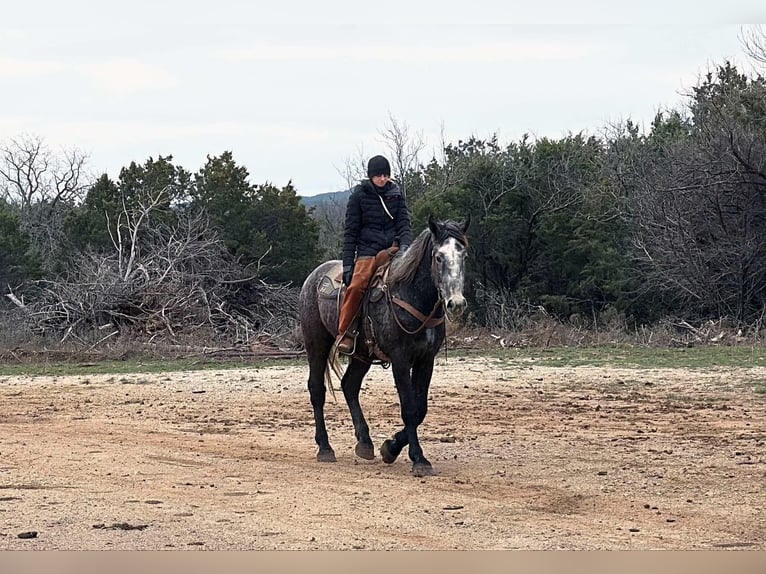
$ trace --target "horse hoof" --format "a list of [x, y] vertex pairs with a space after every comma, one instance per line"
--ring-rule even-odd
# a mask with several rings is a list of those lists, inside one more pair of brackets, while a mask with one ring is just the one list
[[331, 449], [327, 450], [320, 450], [317, 454], [317, 462], [336, 462], [337, 460], [334, 451]]
[[430, 463], [417, 463], [413, 464], [412, 471], [413, 475], [417, 477], [433, 476], [437, 474], [434, 469]]
[[394, 452], [391, 447], [394, 443], [391, 439], [384, 441], [380, 448], [381, 457], [384, 463], [389, 464], [393, 463], [396, 459], [399, 453], [400, 452]]
[[372, 444], [368, 444], [357, 442], [355, 449], [355, 454], [359, 457], [366, 460], [373, 460], [375, 457], [375, 453], [374, 448]]

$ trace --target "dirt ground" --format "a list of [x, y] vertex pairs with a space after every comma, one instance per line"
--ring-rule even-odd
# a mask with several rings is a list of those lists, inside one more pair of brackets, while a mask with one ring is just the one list
[[[355, 458], [352, 423], [340, 391], [327, 405], [328, 430], [339, 461], [317, 464], [305, 367], [279, 365], [263, 368], [175, 373], [60, 377], [0, 376], [0, 550], [53, 549], [366, 549], [766, 549], [766, 397], [763, 393], [766, 368], [713, 370], [573, 368], [518, 367], [490, 358], [439, 359], [432, 385], [429, 413], [421, 429], [422, 446], [439, 474], [424, 478], [413, 477], [405, 451], [393, 465]], [[399, 407], [390, 372], [375, 366], [364, 384], [362, 401], [376, 446], [400, 428]]]

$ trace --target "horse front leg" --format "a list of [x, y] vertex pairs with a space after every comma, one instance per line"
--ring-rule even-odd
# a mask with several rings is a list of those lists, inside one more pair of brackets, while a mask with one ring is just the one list
[[363, 459], [372, 460], [375, 456], [374, 448], [369, 433], [369, 428], [359, 401], [360, 388], [364, 377], [369, 370], [370, 364], [352, 358], [341, 382], [341, 386], [353, 421], [357, 443], [355, 449], [356, 455]]
[[432, 465], [424, 456], [417, 434], [417, 428], [423, 421], [427, 412], [427, 397], [433, 366], [433, 357], [420, 361], [416, 361], [410, 374], [410, 366], [393, 366], [395, 381], [400, 400], [402, 418], [404, 423], [404, 429], [396, 433], [393, 438], [385, 441], [381, 447], [381, 454], [383, 461], [390, 464], [394, 462], [405, 445], [409, 445], [409, 457], [413, 463], [412, 472], [417, 476], [424, 476], [434, 474]]

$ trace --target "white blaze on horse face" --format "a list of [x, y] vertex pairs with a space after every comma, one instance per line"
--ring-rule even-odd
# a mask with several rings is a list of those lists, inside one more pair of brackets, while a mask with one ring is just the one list
[[464, 279], [464, 268], [465, 248], [455, 239], [450, 237], [437, 251], [437, 260], [439, 264], [439, 278], [441, 295], [448, 310], [461, 309], [465, 304], [465, 299], [463, 295]]

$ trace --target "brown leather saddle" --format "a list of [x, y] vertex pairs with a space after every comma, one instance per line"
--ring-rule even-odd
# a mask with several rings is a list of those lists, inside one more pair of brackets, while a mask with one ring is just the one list
[[[385, 293], [385, 280], [390, 263], [390, 261], [378, 267], [370, 280], [352, 329], [357, 335], [357, 341], [360, 341], [359, 335], [361, 330], [364, 336], [362, 345], [357, 345], [353, 356], [362, 360], [387, 367], [390, 363], [390, 358], [379, 349], [375, 340], [373, 327], [368, 315], [369, 304], [376, 303], [382, 299]], [[346, 288], [342, 281], [342, 267], [338, 265], [320, 278], [317, 288], [318, 297], [336, 300], [336, 312], [339, 314]]]
[[[342, 281], [342, 268], [338, 266], [320, 278], [317, 288], [318, 295], [323, 298], [328, 299], [334, 299], [338, 301], [338, 311], [341, 306], [346, 287]], [[371, 279], [366, 292], [364, 300], [369, 300], [374, 303], [380, 300], [383, 296], [384, 276], [390, 264], [389, 262], [377, 268]]]

